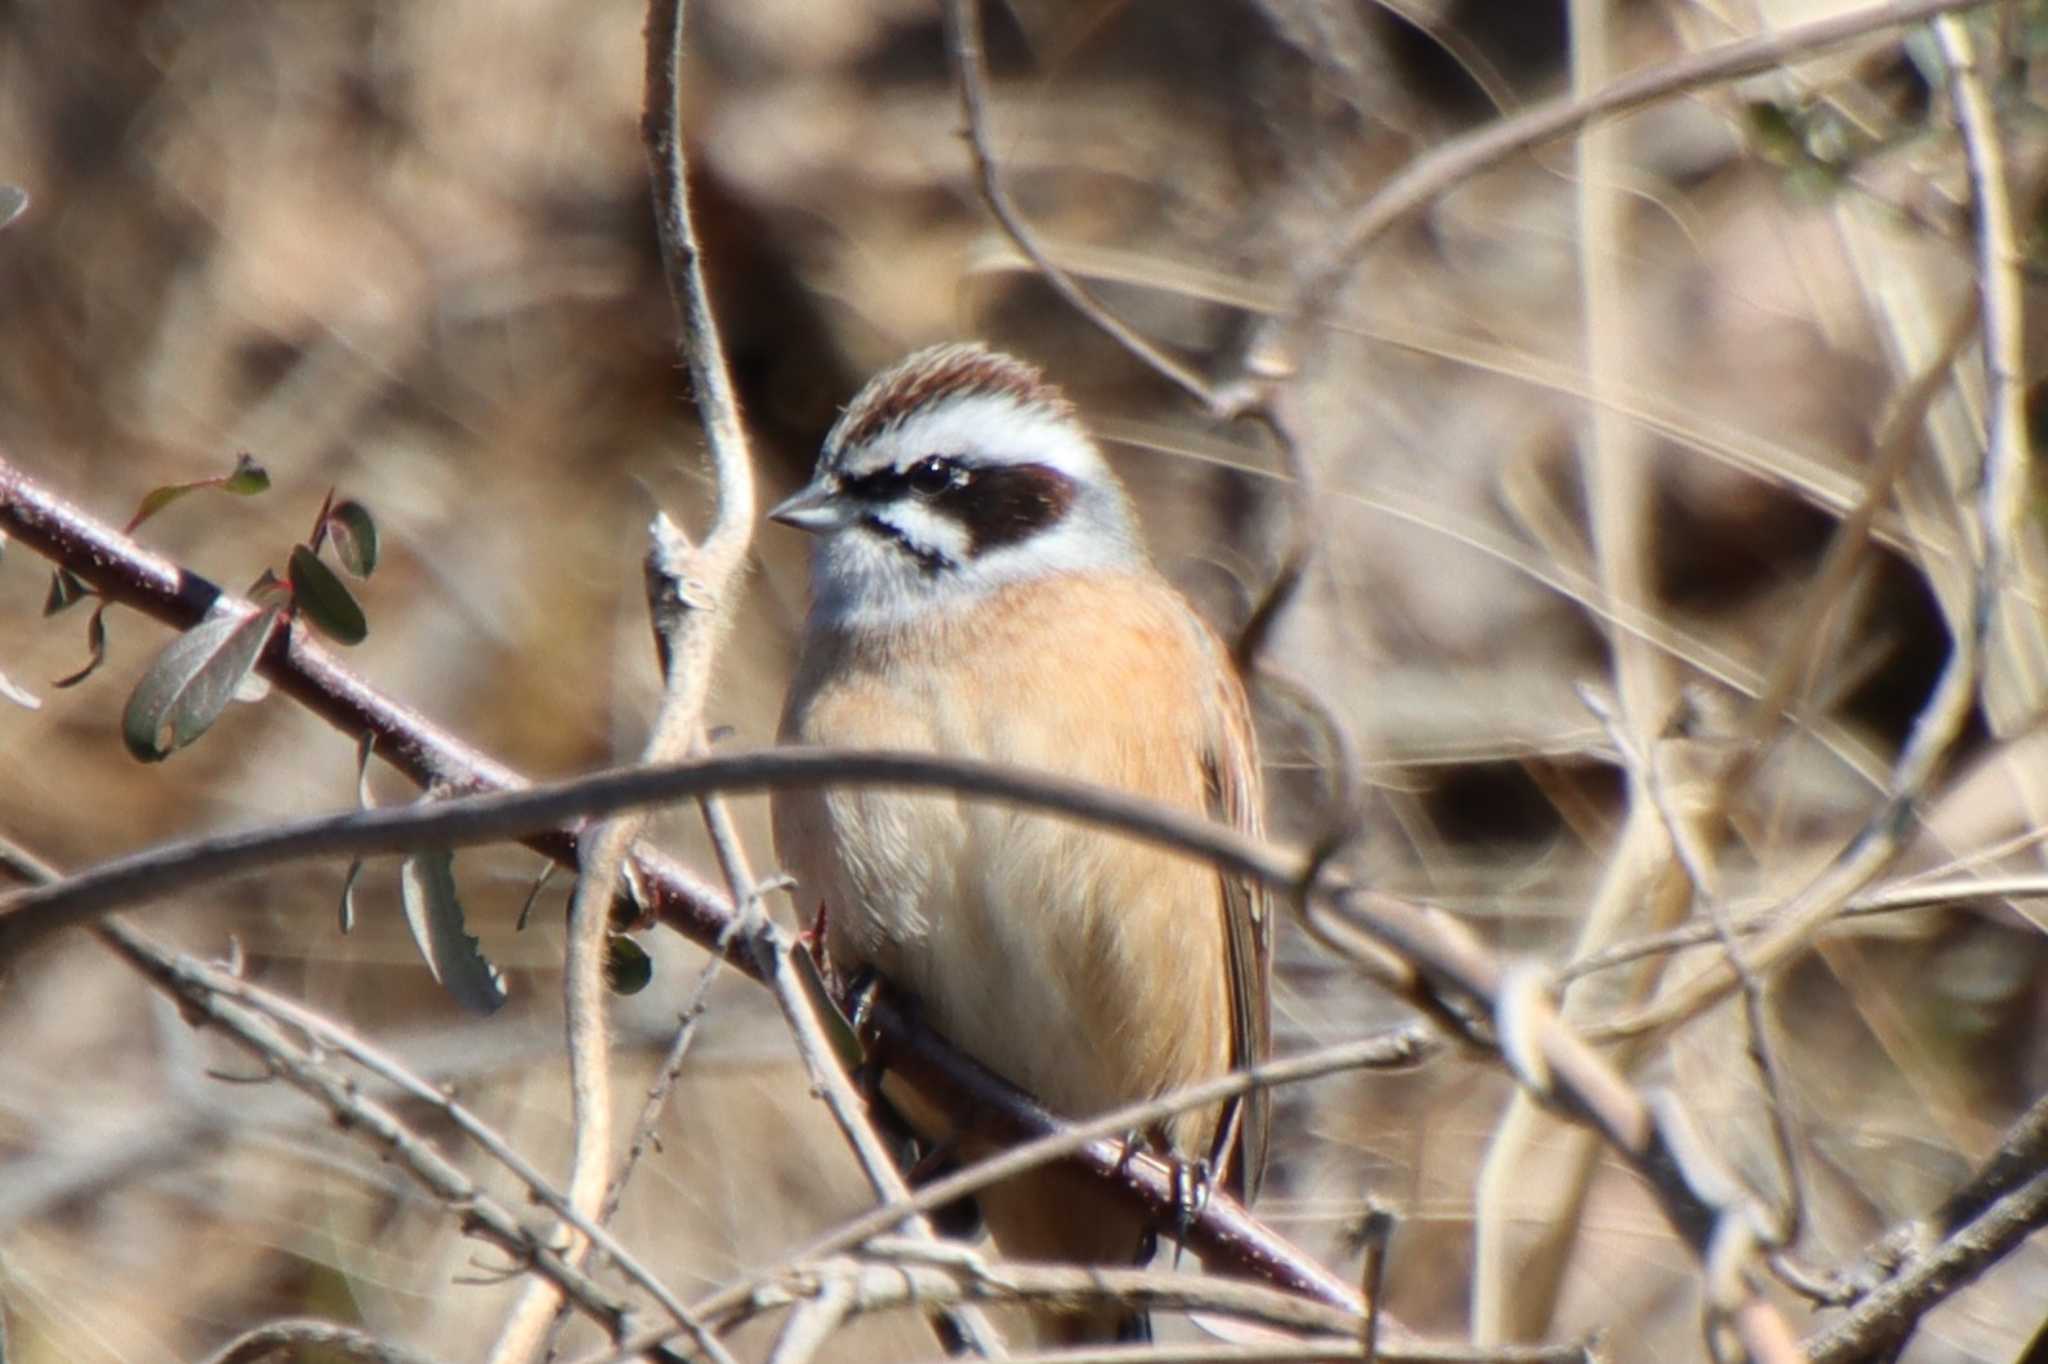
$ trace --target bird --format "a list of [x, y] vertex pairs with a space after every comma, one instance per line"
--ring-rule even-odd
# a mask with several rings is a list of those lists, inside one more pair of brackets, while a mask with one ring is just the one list
[[[910, 750], [1015, 765], [1120, 789], [1259, 834], [1262, 822], [1259, 752], [1245, 690], [1222, 641], [1148, 559], [1132, 501], [1068, 400], [1033, 364], [973, 342], [924, 348], [872, 377], [826, 435], [811, 481], [768, 515], [811, 536], [810, 599], [779, 730], [782, 744]], [[978, 1061], [1067, 1119], [1084, 1119], [1258, 1062], [1270, 1050], [1271, 911], [1262, 887], [1191, 858], [1051, 815], [940, 794], [846, 787], [785, 789], [771, 797], [775, 848], [837, 971], [876, 976], [911, 998], [924, 1020]], [[1077, 1170], [1053, 1165], [982, 1191], [981, 1218], [1001, 1254], [1027, 1260], [1129, 1265], [1152, 1240], [1146, 1217]], [[1178, 1115], [1147, 1135], [1165, 1154], [1196, 1163], [1248, 1202], [1263, 1176], [1270, 1108], [1258, 1092], [1228, 1104]], [[1034, 1314], [1027, 1328], [1045, 1344], [1141, 1336], [1129, 1313], [1099, 1309]], [[883, 1087], [926, 1141], [966, 1143], [925, 1102]]]

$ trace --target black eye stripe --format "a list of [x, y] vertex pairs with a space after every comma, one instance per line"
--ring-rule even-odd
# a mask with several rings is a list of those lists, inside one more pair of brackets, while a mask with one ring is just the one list
[[[841, 490], [848, 496], [878, 506], [911, 497], [959, 524], [966, 533], [970, 555], [1022, 542], [1062, 521], [1075, 500], [1077, 490], [1071, 477], [1049, 465], [1032, 463], [971, 468], [944, 456], [928, 456], [906, 468], [890, 468], [841, 479]], [[929, 572], [951, 565], [951, 561], [933, 562], [929, 552], [905, 546]], [[888, 536], [904, 544], [902, 534], [889, 527]], [[870, 528], [881, 529], [878, 518], [869, 517]]]
[[1045, 464], [1003, 465], [980, 470], [970, 483], [955, 485], [931, 500], [933, 506], [956, 518], [967, 531], [971, 554], [1020, 543], [1051, 528], [1064, 518], [1075, 500], [1076, 488], [1069, 476]]
[[846, 494], [864, 501], [883, 502], [894, 500], [908, 493], [927, 498], [935, 497], [973, 482], [974, 473], [949, 457], [931, 454], [905, 468], [890, 468], [842, 478], [841, 487]]

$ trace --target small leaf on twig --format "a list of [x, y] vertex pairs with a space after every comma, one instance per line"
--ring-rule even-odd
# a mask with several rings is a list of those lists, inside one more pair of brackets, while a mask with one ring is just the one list
[[651, 957], [637, 941], [623, 934], [613, 934], [608, 939], [604, 968], [606, 983], [613, 993], [623, 996], [634, 995], [645, 989], [652, 979], [653, 965]]
[[193, 492], [210, 489], [238, 496], [251, 496], [269, 489], [270, 480], [266, 470], [244, 451], [238, 455], [234, 468], [227, 474], [154, 488], [144, 496], [124, 529], [124, 533], [131, 533], [145, 521], [176, 501]]
[[856, 1070], [865, 1063], [864, 1052], [855, 1029], [837, 1003], [813, 953], [799, 943], [789, 954], [799, 982], [808, 997], [832, 1048], [840, 1061], [849, 1071]]
[[453, 874], [453, 853], [446, 851], [429, 851], [406, 857], [401, 869], [401, 896], [408, 926], [424, 959], [434, 977], [465, 1010], [485, 1014], [496, 1011], [506, 1000], [502, 976], [481, 953], [477, 939], [468, 933]]
[[104, 661], [106, 653], [106, 631], [104, 623], [104, 615], [107, 604], [104, 600], [89, 619], [87, 631], [89, 654], [88, 662], [78, 671], [54, 681], [51, 685], [60, 689], [72, 687], [88, 678]]
[[556, 870], [556, 864], [550, 859], [543, 859], [540, 869], [516, 919], [515, 932], [523, 932], [527, 925], [532, 911], [539, 897], [552, 878]]
[[306, 545], [298, 545], [292, 550], [288, 571], [294, 599], [305, 619], [324, 634], [344, 645], [360, 644], [367, 636], [368, 626], [363, 611], [341, 579]]
[[53, 571], [51, 583], [43, 608], [43, 614], [46, 618], [62, 612], [93, 593], [93, 589], [81, 579], [67, 569], [58, 568]]
[[378, 561], [379, 543], [376, 524], [369, 510], [360, 502], [345, 500], [334, 505], [324, 521], [334, 547], [337, 560], [345, 571], [359, 579], [367, 578], [374, 570]]
[[234, 697], [244, 678], [255, 666], [279, 618], [275, 611], [260, 609], [249, 613], [216, 613], [172, 641], [152, 663], [130, 697], [123, 716], [123, 737], [132, 755], [143, 761], [160, 761], [206, 732]]

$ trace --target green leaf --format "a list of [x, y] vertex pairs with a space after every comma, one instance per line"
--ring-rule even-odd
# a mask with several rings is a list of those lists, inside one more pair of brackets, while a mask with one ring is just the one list
[[310, 547], [302, 544], [293, 548], [288, 568], [288, 574], [295, 602], [306, 619], [324, 634], [346, 646], [358, 645], [367, 637], [368, 627], [363, 611], [347, 587]]
[[123, 717], [123, 738], [132, 755], [142, 761], [160, 761], [206, 732], [230, 702], [245, 676], [254, 668], [280, 617], [273, 611], [260, 609], [246, 614], [218, 612], [170, 642], [152, 663], [128, 700]]
[[369, 510], [360, 502], [346, 500], [335, 505], [325, 521], [339, 562], [343, 569], [358, 579], [367, 578], [375, 570], [379, 554], [379, 542], [376, 524]]
[[193, 492], [210, 489], [240, 496], [250, 496], [267, 490], [270, 485], [269, 475], [247, 452], [238, 455], [235, 467], [227, 474], [176, 484], [162, 485], [153, 489], [144, 496], [124, 529], [124, 533], [131, 533], [145, 521], [176, 501]]
[[506, 1001], [503, 977], [480, 952], [478, 941], [466, 931], [465, 918], [453, 878], [453, 852], [438, 850], [408, 856], [401, 867], [401, 896], [409, 929], [432, 975], [463, 1009], [482, 1014], [492, 1013]]
[[645, 989], [652, 979], [653, 965], [651, 957], [633, 938], [623, 935], [611, 935], [608, 940], [604, 969], [607, 986], [613, 993], [623, 996], [634, 995]]
[[1745, 115], [1751, 138], [1757, 152], [1767, 160], [1782, 167], [1798, 164], [1806, 159], [1806, 140], [1802, 130], [1803, 116], [1796, 116], [1786, 105], [1767, 101], [1754, 101], [1745, 106]]
[[106, 630], [104, 624], [104, 614], [108, 603], [102, 602], [89, 619], [87, 632], [89, 652], [89, 660], [79, 671], [52, 682], [53, 687], [62, 689], [74, 686], [90, 677], [103, 664], [106, 654]]
[[255, 461], [247, 451], [238, 455], [235, 467], [220, 484], [221, 491], [235, 496], [253, 496], [268, 490], [272, 483], [266, 469]]
[[44, 604], [43, 615], [47, 618], [67, 609], [86, 597], [94, 594], [93, 589], [68, 569], [58, 568], [53, 571], [50, 587]]
[[809, 999], [831, 1046], [843, 1066], [851, 1072], [865, 1063], [865, 1055], [856, 1030], [839, 1007], [812, 952], [800, 942], [791, 947], [790, 958], [796, 969], [797, 978]]

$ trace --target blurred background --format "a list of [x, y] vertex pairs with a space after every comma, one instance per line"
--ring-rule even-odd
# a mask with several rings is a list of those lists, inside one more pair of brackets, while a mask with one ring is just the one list
[[[1619, 121], [1594, 155], [1604, 215], [1588, 227], [1572, 144], [1551, 144], [1465, 184], [1374, 245], [1286, 382], [1321, 520], [1311, 578], [1273, 645], [1261, 712], [1275, 831], [1319, 833], [1341, 766], [1365, 792], [1360, 868], [1379, 887], [1453, 910], [1512, 958], [1551, 964], [1669, 926], [1670, 889], [1628, 865], [1629, 785], [1619, 749], [1579, 689], [1629, 690], [1633, 722], [1677, 772], [1706, 769], [1740, 743], [1772, 671], [1790, 666], [1791, 697], [1718, 822], [1720, 895], [1737, 911], [1782, 904], [1871, 818], [1964, 609], [1984, 409], [1969, 182], [1936, 46], [1884, 32], [1783, 72], [1708, 88]], [[0, 0], [0, 174], [34, 202], [0, 238], [0, 451], [49, 487], [118, 525], [152, 486], [223, 473], [248, 450], [274, 479], [260, 499], [188, 498], [143, 529], [147, 544], [239, 591], [307, 535], [329, 487], [367, 502], [383, 527], [384, 565], [363, 590], [372, 632], [350, 660], [372, 684], [533, 777], [568, 776], [636, 754], [657, 693], [639, 578], [643, 527], [657, 506], [701, 527], [711, 492], [655, 251], [639, 122], [642, 10], [630, 0]], [[1136, 495], [1157, 560], [1226, 632], [1240, 626], [1289, 545], [1291, 483], [1262, 431], [1212, 420], [1064, 307], [993, 225], [977, 194], [936, 6], [928, 0], [718, 0], [693, 6], [684, 96], [697, 219], [767, 498], [806, 478], [820, 435], [867, 374], [917, 344], [978, 335], [1037, 361], [1071, 391]], [[478, 1355], [511, 1299], [501, 1264], [361, 1143], [208, 1034], [77, 934], [7, 964], [0, 991], [0, 1291], [12, 1360], [193, 1359], [269, 1314], [320, 1311], [453, 1359]], [[1425, 148], [1568, 90], [1594, 59], [1558, 2], [1015, 2], [985, 9], [997, 159], [1048, 248], [1145, 333], [1224, 380], [1347, 208]], [[1400, 1076], [1330, 1080], [1283, 1096], [1263, 1215], [1348, 1276], [1368, 1200], [1396, 1213], [1387, 1302], [1415, 1328], [1462, 1333], [1473, 1306], [1475, 1224], [1487, 1218], [1519, 1285], [1511, 1331], [1530, 1340], [1603, 1332], [1615, 1358], [1699, 1358], [1699, 1274], [1634, 1176], [1582, 1148], [1547, 1118], [1525, 1126], [1507, 1187], [1480, 1179], [1513, 1088], [1496, 1066], [1458, 1056]], [[1965, 893], [1936, 908], [1849, 920], [1778, 979], [1771, 1013], [1809, 1214], [1799, 1258], [1827, 1270], [1955, 1186], [2048, 1083], [2048, 969], [2039, 903]], [[493, 849], [457, 860], [471, 925], [511, 983], [502, 1013], [468, 1018], [434, 985], [406, 934], [389, 865], [365, 873], [353, 934], [336, 927], [342, 868], [312, 865], [152, 906], [135, 919], [203, 956], [241, 946], [253, 977], [350, 1021], [461, 1094], [553, 1171], [567, 1158], [559, 1008], [562, 884], [515, 930], [537, 858]], [[82, 613], [40, 620], [48, 566], [17, 547], [0, 562], [0, 670], [43, 705], [0, 705], [0, 835], [70, 869], [170, 838], [347, 806], [354, 745], [279, 697], [241, 707], [163, 767], [138, 767], [119, 744], [120, 705], [167, 632], [114, 610], [108, 665], [74, 690], [47, 685], [86, 661]], [[776, 1015], [753, 986], [720, 980], [662, 1139], [638, 1173], [618, 1230], [688, 1298], [777, 1257], [863, 1202], [858, 1174], [803, 1086]], [[2036, 499], [1980, 697], [1887, 882], [2042, 871]], [[1625, 1058], [1639, 1081], [1677, 1091], [1714, 1147], [1772, 1188], [1766, 1120], [1737, 1011], [1725, 1004]], [[805, 593], [801, 537], [768, 527], [707, 716], [748, 744], [770, 741]], [[1606, 7], [1605, 61], [1617, 72], [1848, 7], [1804, 0], [1635, 0]], [[2048, 1249], [2030, 1245], [1931, 1316], [1912, 1359], [2010, 1361], [2040, 1324]], [[1401, 1020], [1401, 1009], [1294, 933], [1283, 935], [1277, 1035], [1285, 1052]], [[2032, 4], [1977, 27], [2028, 232], [2044, 163]], [[1865, 486], [1883, 415], [1918, 374], [1949, 371], [1849, 578], [1817, 587], [1822, 552]], [[616, 1007], [631, 1105], [703, 957], [655, 931], [656, 984]], [[1572, 1007], [1595, 1021], [1667, 983], [1654, 966], [1590, 977]], [[928, 1358], [922, 1325], [863, 1322], [842, 1358]], [[1602, 590], [1615, 524], [1641, 536], [1631, 597]], [[1589, 475], [1596, 411], [1641, 489]], [[710, 873], [695, 821], [670, 815], [662, 841]], [[742, 809], [757, 862], [771, 861], [763, 807]], [[412, 792], [378, 772], [381, 803]]]

